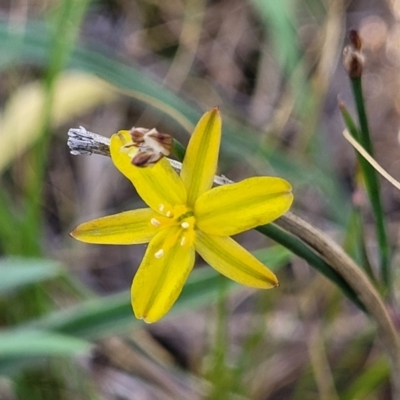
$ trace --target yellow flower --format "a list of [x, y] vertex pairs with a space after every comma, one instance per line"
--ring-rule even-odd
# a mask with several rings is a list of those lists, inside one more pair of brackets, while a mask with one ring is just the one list
[[212, 188], [214, 176], [216, 172], [221, 135], [221, 120], [219, 112], [216, 108], [204, 114], [198, 123], [188, 145], [180, 176], [173, 169], [165, 157], [152, 167], [141, 168], [133, 166], [131, 162], [133, 154], [132, 140], [129, 131], [121, 131], [111, 137], [110, 149], [113, 163], [134, 185], [138, 193], [149, 207], [108, 216], [81, 224], [71, 233], [73, 237], [84, 242], [102, 244], [130, 244], [149, 243], [143, 260], [134, 278], [131, 291], [132, 306], [136, 317], [149, 323], [157, 321], [169, 311], [178, 297], [195, 262], [195, 250], [210, 265], [222, 274], [235, 281], [256, 288], [271, 288], [279, 285], [276, 276], [258, 260], [229, 236], [272, 222], [288, 210], [293, 200], [290, 183], [277, 177], [255, 177], [246, 179], [238, 183]]

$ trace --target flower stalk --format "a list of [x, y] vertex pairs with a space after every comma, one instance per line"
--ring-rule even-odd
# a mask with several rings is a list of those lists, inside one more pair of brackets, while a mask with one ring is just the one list
[[[373, 148], [363, 94], [362, 77], [365, 61], [362, 52], [362, 42], [356, 30], [350, 30], [350, 44], [345, 47], [343, 55], [343, 62], [350, 79], [353, 96], [355, 101], [360, 128], [358, 129], [343, 103], [339, 104], [343, 118], [348, 129], [351, 134], [373, 158]], [[364, 158], [358, 155], [358, 159], [362, 172], [375, 219], [375, 224], [377, 240], [380, 254], [380, 264], [381, 276], [383, 284], [386, 289], [390, 289], [391, 279], [389, 257], [390, 252], [386, 229], [386, 223], [383, 208], [378, 178], [375, 170]]]

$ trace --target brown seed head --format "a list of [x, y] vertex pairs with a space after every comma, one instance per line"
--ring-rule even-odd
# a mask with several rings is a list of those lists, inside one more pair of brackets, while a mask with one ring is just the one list
[[362, 74], [365, 62], [365, 58], [361, 50], [362, 44], [361, 38], [356, 30], [351, 30], [349, 34], [350, 44], [344, 48], [343, 55], [343, 64], [348, 74], [351, 79], [360, 78]]
[[353, 29], [351, 31], [350, 29], [349, 36], [350, 42], [352, 46], [355, 50], [361, 50], [362, 46], [362, 42], [360, 37], [357, 31]]
[[159, 161], [163, 156], [164, 155], [145, 152], [138, 152], [133, 158], [131, 162], [134, 165], [138, 167], [145, 167], [153, 165]]
[[134, 144], [138, 149], [138, 153], [132, 158], [132, 164], [139, 167], [144, 167], [152, 165], [159, 161], [163, 157], [169, 155], [172, 149], [173, 141], [172, 137], [170, 135], [163, 133], [159, 133], [155, 128], [151, 129], [133, 127], [130, 131], [131, 137]]

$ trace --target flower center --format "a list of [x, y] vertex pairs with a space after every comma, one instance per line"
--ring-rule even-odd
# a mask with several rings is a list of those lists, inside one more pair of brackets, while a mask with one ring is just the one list
[[163, 244], [162, 248], [155, 253], [155, 258], [161, 258], [165, 252], [177, 243], [178, 243], [182, 246], [189, 246], [193, 245], [195, 237], [195, 219], [193, 211], [185, 205], [179, 205], [175, 206], [170, 209], [163, 205], [160, 205], [159, 209], [160, 215], [150, 220], [151, 224], [156, 227], [162, 229], [167, 228], [171, 228], [171, 234]]

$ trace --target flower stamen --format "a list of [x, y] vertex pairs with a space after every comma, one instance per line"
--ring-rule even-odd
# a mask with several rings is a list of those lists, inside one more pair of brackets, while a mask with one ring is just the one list
[[164, 255], [164, 251], [165, 250], [161, 249], [157, 251], [154, 255], [157, 259], [159, 259]]
[[153, 226], [158, 227], [161, 225], [161, 222], [158, 220], [154, 218], [152, 218], [151, 221], [150, 221]]

